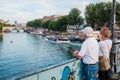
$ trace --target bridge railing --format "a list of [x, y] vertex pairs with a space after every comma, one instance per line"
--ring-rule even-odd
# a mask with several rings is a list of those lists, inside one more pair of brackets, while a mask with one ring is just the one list
[[83, 80], [83, 65], [82, 61], [76, 59], [73, 59], [69, 60], [58, 65], [56, 65], [52, 66], [40, 71], [36, 72], [32, 74], [27, 75], [20, 78], [15, 79], [18, 80]]

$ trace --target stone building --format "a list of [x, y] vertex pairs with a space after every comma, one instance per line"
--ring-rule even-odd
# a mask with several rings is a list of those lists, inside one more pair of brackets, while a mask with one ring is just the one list
[[59, 15], [55, 14], [56, 15], [47, 16], [42, 17], [44, 18], [39, 19], [43, 22], [50, 20], [51, 21], [55, 21], [62, 17], [63, 16]]

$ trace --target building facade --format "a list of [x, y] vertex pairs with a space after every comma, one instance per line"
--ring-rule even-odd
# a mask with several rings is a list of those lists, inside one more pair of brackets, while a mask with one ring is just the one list
[[59, 15], [54, 14], [56, 15], [46, 16], [45, 16], [41, 19], [39, 19], [43, 22], [45, 22], [49, 20], [51, 21], [55, 21], [62, 17], [63, 16]]

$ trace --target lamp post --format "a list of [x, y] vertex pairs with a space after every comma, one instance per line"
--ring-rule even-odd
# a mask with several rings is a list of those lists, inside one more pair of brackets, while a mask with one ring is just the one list
[[111, 30], [112, 35], [111, 36], [113, 44], [112, 47], [110, 55], [110, 59], [111, 69], [112, 73], [116, 73], [116, 59], [115, 56], [116, 58], [116, 53], [115, 40], [115, 34], [114, 36], [115, 32], [115, 29], [114, 31], [115, 25], [115, 12], [116, 8], [115, 10], [116, 2], [116, 0], [113, 0], [112, 5], [112, 17]]
[[115, 22], [116, 18], [116, 0], [113, 0], [112, 5], [112, 24], [111, 25], [112, 37], [113, 42], [115, 42], [115, 26], [116, 20]]
[[116, 65], [117, 63], [116, 58], [117, 54], [116, 49], [117, 44], [119, 44], [119, 42], [116, 42], [115, 35], [115, 30], [116, 20], [115, 22], [116, 18], [116, 0], [113, 0], [112, 5], [112, 19], [111, 28], [112, 36], [111, 36], [113, 44], [112, 47], [110, 55], [110, 59], [111, 69], [111, 74], [110, 79], [113, 80], [119, 80], [119, 77], [117, 73], [116, 75], [117, 71]]
[[112, 7], [112, 22], [111, 26], [112, 38], [113, 43], [111, 51], [110, 56], [111, 67], [112, 75], [110, 76], [112, 80], [119, 80], [120, 78], [120, 77], [117, 73], [116, 75], [117, 71], [117, 67], [118, 63], [117, 65], [118, 59], [117, 57], [118, 55], [117, 49], [120, 43], [120, 42], [116, 41], [115, 36], [115, 32], [116, 18], [116, 0], [113, 0]]

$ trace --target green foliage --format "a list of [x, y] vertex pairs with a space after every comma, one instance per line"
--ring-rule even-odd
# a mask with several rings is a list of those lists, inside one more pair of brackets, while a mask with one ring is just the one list
[[69, 12], [68, 19], [68, 23], [71, 25], [78, 25], [79, 23], [79, 25], [83, 23], [83, 20], [81, 16], [80, 15], [81, 11], [79, 9], [75, 8], [71, 9], [71, 11]]
[[[67, 27], [68, 24], [73, 25], [79, 25], [83, 23], [83, 20], [81, 16], [80, 15], [81, 12], [79, 12], [81, 11], [76, 8], [73, 8], [73, 10], [72, 8], [69, 14], [69, 15], [61, 17], [61, 18], [56, 21], [54, 21], [43, 23], [43, 25], [47, 24], [48, 26], [48, 30], [49, 29], [56, 31], [60, 31], [62, 32], [66, 31]], [[50, 25], [48, 25], [48, 24], [49, 24]]]
[[80, 15], [81, 11], [76, 8], [75, 8], [71, 9], [71, 11], [69, 13], [68, 17], [68, 21], [69, 25], [76, 25], [76, 29], [77, 29], [76, 33], [78, 36], [78, 25], [79, 27], [82, 23], [83, 25], [83, 20], [81, 16]]
[[86, 7], [85, 11], [85, 15], [87, 23], [91, 25], [92, 27], [95, 22], [94, 18], [95, 20], [95, 14], [94, 16], [95, 12], [95, 5], [94, 4], [90, 4]]
[[54, 31], [57, 30], [56, 23], [55, 21], [51, 21], [49, 25], [48, 26], [49, 31], [50, 29]]
[[49, 20], [45, 22], [42, 22], [41, 26], [45, 28], [49, 28], [48, 27], [51, 21]]
[[[86, 20], [88, 24], [90, 24], [94, 29], [95, 25], [95, 24], [99, 27], [103, 26], [105, 23], [111, 23], [112, 13], [111, 15], [112, 11], [111, 13], [112, 9], [112, 3], [110, 2], [104, 3], [106, 2], [99, 2], [101, 3], [92, 4], [88, 4], [90, 5], [86, 6], [85, 13]], [[116, 3], [116, 20], [119, 21], [120, 20], [120, 16], [119, 18], [120, 14], [120, 3]]]
[[51, 21], [48, 26], [48, 29], [50, 29], [54, 31], [61, 31], [62, 32], [66, 31], [68, 22], [67, 19], [68, 21], [67, 16], [64, 16], [62, 17], [56, 21]]
[[67, 16], [64, 16], [62, 17], [56, 21], [57, 30], [60, 31], [64, 32], [65, 30], [66, 32], [68, 22], [67, 19], [68, 21]]
[[118, 26], [120, 26], [120, 3], [116, 3], [116, 21]]
[[28, 27], [32, 27], [36, 28], [41, 27], [41, 21], [38, 19], [36, 19], [32, 21], [28, 21], [27, 24]]
[[0, 34], [2, 31], [2, 24], [0, 24]]
[[55, 31], [59, 31], [63, 32], [66, 31], [68, 22], [67, 19], [68, 21], [67, 16], [64, 16], [62, 17], [56, 21], [52, 21], [44, 22], [43, 25], [48, 25], [48, 29], [51, 30]]
[[0, 23], [0, 34], [2, 31], [3, 26], [10, 26], [10, 24], [2, 23]]
[[50, 30], [59, 31], [63, 32], [66, 31], [67, 27], [68, 24], [75, 25], [79, 25], [83, 23], [83, 20], [81, 16], [80, 15], [81, 12], [79, 12], [81, 11], [76, 8], [73, 8], [73, 10], [72, 8], [69, 14], [69, 15], [61, 17], [61, 18], [56, 21], [50, 21], [42, 22], [39, 20], [28, 21], [27, 24], [27, 26], [32, 27], [41, 27], [48, 28]]

